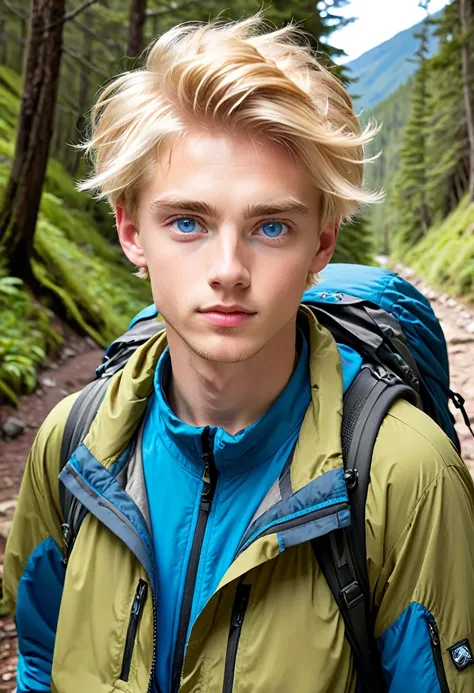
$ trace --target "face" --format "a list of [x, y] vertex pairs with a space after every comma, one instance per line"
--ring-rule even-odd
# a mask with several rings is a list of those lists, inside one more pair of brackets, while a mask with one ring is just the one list
[[326, 266], [333, 252], [337, 234], [337, 223], [332, 223], [321, 231], [318, 226], [318, 194], [300, 169], [283, 148], [270, 142], [257, 143], [242, 136], [212, 136], [202, 132], [192, 132], [175, 142], [166, 154], [159, 157], [153, 177], [141, 188], [135, 222], [121, 206], [116, 207], [117, 226], [121, 244], [129, 260], [137, 266], [148, 268], [154, 300], [166, 324], [170, 348], [184, 348], [206, 360], [221, 363], [244, 362], [264, 350], [275, 350], [294, 339], [297, 311], [309, 272], [318, 272]]

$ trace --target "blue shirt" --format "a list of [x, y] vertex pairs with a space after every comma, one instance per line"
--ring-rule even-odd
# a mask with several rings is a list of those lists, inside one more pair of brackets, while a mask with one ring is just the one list
[[[161, 693], [170, 692], [173, 660], [185, 580], [199, 511], [204, 467], [201, 435], [204, 429], [185, 424], [175, 416], [167, 402], [164, 389], [170, 368], [170, 353], [165, 349], [156, 369], [154, 393], [149, 403], [142, 441], [143, 465], [149, 505], [155, 555], [157, 580], [156, 584], [158, 643], [156, 677]], [[218, 474], [216, 487], [206, 526], [198, 567], [188, 632], [210, 598], [233, 560], [240, 541], [268, 490], [278, 478], [290, 457], [311, 398], [308, 344], [300, 330], [301, 347], [297, 365], [285, 388], [269, 410], [258, 421], [232, 436], [220, 427], [210, 427], [214, 458]], [[346, 388], [360, 366], [354, 352], [340, 350]]]

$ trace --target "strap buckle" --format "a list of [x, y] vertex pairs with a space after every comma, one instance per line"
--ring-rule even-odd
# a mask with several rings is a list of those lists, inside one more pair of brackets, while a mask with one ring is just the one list
[[364, 596], [359, 584], [356, 580], [348, 585], [345, 586], [340, 592], [340, 596], [344, 601], [348, 609], [352, 609], [362, 604], [364, 600]]

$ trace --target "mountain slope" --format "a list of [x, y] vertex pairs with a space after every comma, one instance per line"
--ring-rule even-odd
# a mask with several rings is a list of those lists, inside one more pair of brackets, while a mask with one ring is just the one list
[[[358, 79], [351, 89], [358, 110], [375, 105], [385, 99], [412, 76], [416, 70], [416, 64], [410, 61], [418, 48], [419, 42], [414, 36], [421, 28], [422, 22], [401, 32], [347, 64], [351, 78]], [[438, 41], [437, 37], [431, 36], [429, 42], [429, 57], [436, 52]], [[440, 17], [440, 12], [431, 16], [435, 18]]]

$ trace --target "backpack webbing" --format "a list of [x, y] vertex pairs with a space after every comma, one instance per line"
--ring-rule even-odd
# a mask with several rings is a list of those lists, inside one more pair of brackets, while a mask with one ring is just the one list
[[364, 366], [345, 395], [343, 412], [342, 443], [346, 485], [349, 491], [352, 523], [349, 528], [336, 531], [313, 540], [312, 545], [315, 556], [332, 592], [344, 620], [347, 639], [352, 649], [358, 676], [358, 690], [367, 693], [380, 693], [384, 688], [382, 671], [374, 635], [374, 627], [376, 614], [372, 599], [367, 571], [365, 529], [365, 508], [369, 483], [373, 450], [380, 427], [391, 406], [401, 397], [415, 403], [415, 394], [409, 386], [402, 384], [389, 373], [383, 373], [380, 368]]

